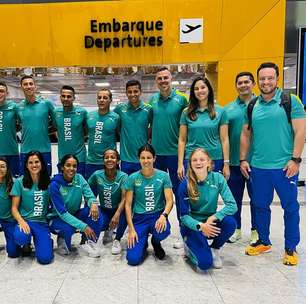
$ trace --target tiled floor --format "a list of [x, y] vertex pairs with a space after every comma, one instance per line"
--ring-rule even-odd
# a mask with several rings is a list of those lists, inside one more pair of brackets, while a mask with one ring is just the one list
[[[220, 270], [211, 270], [206, 273], [197, 273], [186, 263], [182, 250], [176, 250], [171, 247], [178, 235], [178, 228], [175, 222], [173, 211], [171, 220], [173, 224], [171, 236], [163, 243], [168, 256], [165, 261], [156, 261], [149, 247], [150, 254], [140, 267], [127, 266], [124, 253], [120, 256], [112, 256], [110, 252], [110, 245], [106, 246], [102, 257], [95, 259], [84, 256], [77, 251], [68, 257], [63, 257], [55, 253], [55, 260], [51, 265], [43, 266], [37, 264], [33, 258], [7, 259], [4, 248], [4, 239], [1, 233], [0, 243], [3, 247], [0, 251], [0, 304], [31, 304], [35, 303], [44, 304], [113, 303], [209, 303], [244, 304], [283, 303], [306, 304], [306, 241], [305, 234], [306, 206], [301, 206], [301, 223], [302, 239], [299, 247], [300, 263], [297, 267], [290, 267], [282, 265], [281, 260], [283, 252], [283, 238], [282, 209], [278, 206], [272, 206], [271, 236], [273, 244], [273, 252], [257, 257], [251, 257], [244, 255], [244, 248], [247, 244], [249, 231], [249, 208], [246, 204], [243, 208], [243, 239], [235, 244], [226, 244], [222, 252], [224, 267]], [[78, 243], [79, 237], [75, 236], [74, 243]]]
[[[112, 256], [110, 252], [110, 245], [105, 247], [102, 257], [97, 259], [89, 258], [76, 251], [69, 257], [62, 257], [55, 252], [55, 260], [51, 265], [41, 266], [32, 258], [8, 259], [4, 249], [4, 233], [0, 233], [0, 304], [72, 304], [145, 303], [152, 304], [156, 303], [175, 304], [201, 303], [252, 304], [306, 304], [306, 211], [304, 189], [300, 187], [299, 194], [301, 205], [301, 232], [302, 238], [299, 248], [300, 264], [296, 267], [284, 266], [281, 261], [283, 253], [283, 225], [282, 212], [276, 195], [272, 209], [271, 238], [273, 245], [272, 252], [258, 257], [249, 257], [244, 254], [244, 249], [248, 242], [250, 217], [248, 204], [243, 206], [243, 239], [235, 244], [226, 244], [222, 252], [224, 267], [220, 270], [211, 270], [206, 273], [197, 273], [185, 262], [183, 250], [174, 250], [172, 246], [179, 234], [173, 210], [170, 219], [172, 226], [172, 235], [163, 242], [168, 258], [164, 261], [156, 261], [149, 246], [149, 256], [140, 267], [127, 266], [125, 258], [125, 252], [120, 256]], [[301, 176], [306, 176], [305, 164], [302, 169]], [[75, 236], [74, 241], [75, 246], [79, 241], [79, 236]]]

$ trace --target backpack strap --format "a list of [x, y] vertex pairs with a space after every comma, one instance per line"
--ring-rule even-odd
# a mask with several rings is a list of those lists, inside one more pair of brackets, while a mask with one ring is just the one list
[[253, 109], [257, 101], [258, 97], [259, 96], [257, 96], [252, 99], [251, 100], [249, 103], [247, 107], [247, 111], [248, 125], [248, 130], [250, 130], [252, 126], [252, 115]]
[[290, 124], [292, 123], [291, 114], [291, 95], [283, 92], [281, 94], [281, 98], [280, 107], [281, 105], [284, 109], [285, 110], [288, 122]]

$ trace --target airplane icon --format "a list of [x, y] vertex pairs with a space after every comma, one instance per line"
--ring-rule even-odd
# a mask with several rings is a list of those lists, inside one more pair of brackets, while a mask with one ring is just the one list
[[186, 34], [192, 32], [197, 29], [201, 27], [202, 26], [201, 24], [194, 26], [186, 24], [186, 26], [189, 28], [186, 30], [182, 30], [182, 33]]

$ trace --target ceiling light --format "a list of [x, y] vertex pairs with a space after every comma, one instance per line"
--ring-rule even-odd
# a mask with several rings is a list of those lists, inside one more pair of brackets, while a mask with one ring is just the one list
[[110, 85], [110, 83], [106, 82], [102, 82], [98, 83], [95, 83], [95, 86], [100, 87], [109, 87]]
[[53, 94], [53, 92], [48, 90], [42, 90], [38, 92], [41, 94]]

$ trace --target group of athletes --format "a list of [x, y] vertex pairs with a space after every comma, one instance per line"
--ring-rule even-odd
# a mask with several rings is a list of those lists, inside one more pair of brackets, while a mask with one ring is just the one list
[[[8, 90], [5, 82], [0, 82], [0, 222], [5, 238], [8, 258], [30, 255], [34, 243], [36, 260], [42, 264], [50, 264], [54, 258], [52, 233], [56, 235], [58, 254], [69, 255], [73, 249], [71, 245], [73, 233], [81, 232], [80, 249], [92, 257], [100, 257], [103, 244], [112, 242], [111, 253], [119, 255], [122, 251], [121, 239], [127, 229], [127, 261], [129, 265], [139, 265], [146, 258], [149, 238], [157, 259], [163, 260], [166, 255], [161, 242], [170, 235], [169, 215], [175, 202], [181, 237], [174, 244], [175, 249], [184, 247], [186, 256], [194, 266], [201, 270], [206, 270], [212, 267], [223, 268], [220, 250], [226, 242], [233, 243], [241, 238], [241, 208], [245, 185], [250, 198], [251, 226], [250, 242], [245, 250], [245, 254], [252, 256], [270, 252], [272, 244], [269, 237], [271, 213], [270, 207], [275, 189], [279, 196], [284, 213], [285, 238], [283, 264], [288, 265], [298, 265], [298, 255], [296, 249], [300, 239], [299, 222], [299, 204], [297, 200], [297, 179], [305, 137], [305, 115], [303, 106], [296, 95], [286, 96], [278, 86], [279, 70], [276, 64], [267, 61], [259, 66], [257, 73], [259, 96], [253, 94], [255, 79], [251, 72], [240, 72], [234, 81], [239, 96], [223, 108], [215, 102], [213, 89], [207, 77], [196, 77], [191, 84], [189, 98], [172, 87], [172, 73], [165, 67], [160, 68], [156, 74], [156, 83], [159, 90], [146, 104], [141, 98], [141, 84], [137, 79], [126, 82], [126, 95], [128, 100], [119, 104], [111, 111], [112, 94], [110, 89], [103, 88], [97, 92], [97, 110], [88, 113], [84, 108], [74, 105], [75, 92], [73, 87], [66, 85], [59, 90], [62, 107], [54, 108], [51, 102], [37, 95], [35, 81], [32, 76], [23, 76], [20, 82], [25, 98], [19, 104], [8, 100]], [[58, 141], [58, 174], [51, 176], [51, 146], [49, 138], [50, 124], [55, 128]], [[16, 136], [19, 128], [21, 132], [20, 154]], [[219, 194], [224, 202], [222, 208], [218, 208]], [[86, 151], [85, 140], [88, 135], [88, 151]], [[115, 148], [120, 140], [120, 154]]]

